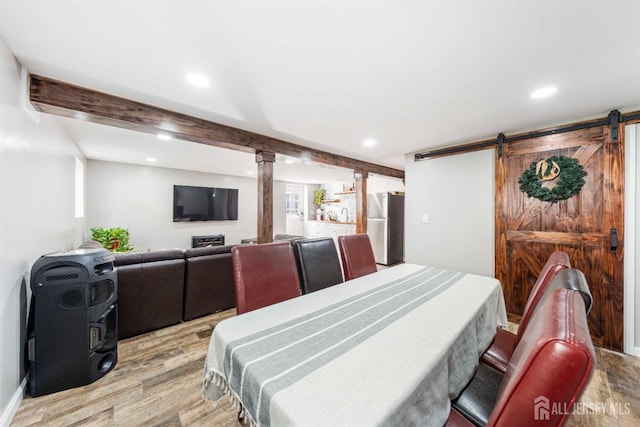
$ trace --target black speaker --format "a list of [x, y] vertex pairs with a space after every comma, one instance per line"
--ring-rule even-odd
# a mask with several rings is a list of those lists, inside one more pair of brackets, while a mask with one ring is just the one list
[[39, 258], [32, 267], [30, 287], [32, 291], [28, 327], [29, 394], [34, 397], [92, 383], [110, 371], [117, 363], [118, 318], [117, 313], [117, 273], [113, 263], [115, 257], [106, 249], [80, 249], [45, 255]]

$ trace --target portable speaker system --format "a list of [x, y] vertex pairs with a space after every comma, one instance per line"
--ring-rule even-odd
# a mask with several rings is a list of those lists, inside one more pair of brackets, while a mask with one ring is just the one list
[[118, 330], [117, 307], [117, 274], [113, 262], [115, 257], [106, 249], [79, 249], [71, 251], [48, 254], [39, 258], [32, 267], [30, 285], [32, 293], [28, 326], [29, 394], [34, 397], [92, 383], [110, 371], [117, 364], [117, 344]]

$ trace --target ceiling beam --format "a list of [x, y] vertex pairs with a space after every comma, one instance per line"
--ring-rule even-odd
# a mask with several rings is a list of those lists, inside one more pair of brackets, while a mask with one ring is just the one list
[[261, 152], [270, 152], [348, 169], [404, 179], [404, 171], [311, 148], [225, 125], [100, 92], [41, 76], [31, 75], [29, 91], [31, 103], [38, 111], [153, 134], [164, 132], [170, 134], [173, 138], [224, 148], [254, 153]]

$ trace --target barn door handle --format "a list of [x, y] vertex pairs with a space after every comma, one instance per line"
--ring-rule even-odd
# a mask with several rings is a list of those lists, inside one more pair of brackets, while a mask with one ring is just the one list
[[618, 239], [617, 232], [616, 228], [611, 228], [610, 231], [610, 246], [611, 252], [616, 252], [618, 245]]

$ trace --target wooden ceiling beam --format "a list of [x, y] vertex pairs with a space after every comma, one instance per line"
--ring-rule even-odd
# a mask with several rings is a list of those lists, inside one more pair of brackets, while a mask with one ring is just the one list
[[271, 152], [324, 164], [391, 177], [404, 179], [404, 171], [311, 148], [255, 133], [115, 96], [37, 75], [31, 75], [29, 93], [31, 102], [38, 111], [137, 131], [154, 134], [165, 132], [171, 134], [173, 138], [224, 148], [254, 153], [261, 152]]

